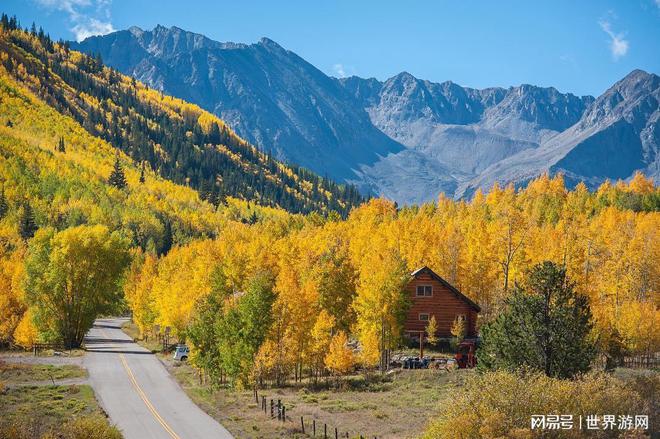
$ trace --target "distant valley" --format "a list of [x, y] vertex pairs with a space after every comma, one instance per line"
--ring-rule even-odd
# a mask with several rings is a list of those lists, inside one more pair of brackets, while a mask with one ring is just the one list
[[73, 49], [100, 54], [105, 63], [157, 89], [195, 103], [223, 118], [239, 135], [277, 157], [339, 180], [356, 184], [363, 192], [383, 196], [405, 204], [434, 200], [441, 191], [454, 198], [470, 197], [478, 188], [487, 189], [494, 183], [523, 185], [538, 174], [563, 172], [569, 185], [583, 181], [592, 189], [607, 179], [628, 179], [637, 169], [658, 180], [660, 176], [659, 133], [660, 76], [639, 70], [632, 71], [599, 97], [581, 96], [529, 85], [506, 88], [470, 89], [451, 82], [433, 83], [404, 72], [383, 82], [375, 79], [329, 77], [302, 58], [265, 37], [256, 44], [221, 43], [179, 28], [158, 26], [149, 32], [136, 27], [72, 44]]

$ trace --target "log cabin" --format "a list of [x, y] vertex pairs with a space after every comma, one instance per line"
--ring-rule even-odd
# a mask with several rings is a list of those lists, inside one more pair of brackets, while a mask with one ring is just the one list
[[451, 327], [456, 318], [465, 318], [466, 338], [477, 337], [476, 328], [477, 313], [481, 311], [479, 306], [464, 295], [457, 289], [426, 266], [411, 273], [411, 279], [406, 288], [410, 298], [411, 305], [407, 312], [404, 328], [404, 332], [407, 337], [418, 340], [421, 333], [425, 336], [425, 330], [431, 317], [435, 316], [437, 324], [437, 337], [442, 339], [451, 338]]

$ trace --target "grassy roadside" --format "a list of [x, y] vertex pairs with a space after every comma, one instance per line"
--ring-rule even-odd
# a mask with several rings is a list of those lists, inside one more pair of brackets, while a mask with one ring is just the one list
[[[259, 394], [276, 400], [280, 399], [287, 409], [288, 422], [284, 423], [269, 419], [260, 409], [254, 398], [252, 390], [242, 391], [224, 387], [213, 388], [207, 384], [201, 384], [196, 370], [186, 363], [173, 361], [170, 354], [162, 354], [160, 345], [156, 342], [139, 340], [136, 325], [128, 323], [121, 328], [130, 336], [147, 348], [155, 352], [184, 390], [196, 404], [220, 422], [237, 437], [255, 439], [278, 438], [298, 438], [311, 437], [311, 420], [316, 419], [317, 435], [323, 435], [323, 425], [327, 424], [329, 437], [334, 437], [334, 427], [344, 438], [347, 431], [352, 439], [360, 434], [366, 437], [391, 438], [417, 438], [426, 428], [430, 416], [438, 411], [439, 401], [462, 384], [473, 371], [457, 370], [450, 372], [430, 370], [415, 370], [397, 371], [385, 377], [377, 375], [367, 379], [362, 376], [348, 377], [338, 389], [331, 386], [316, 386], [306, 383], [281, 388], [261, 390]], [[300, 416], [305, 418], [307, 435], [300, 432]], [[436, 353], [441, 356], [448, 354]]]
[[74, 378], [82, 378], [87, 376], [86, 371], [80, 367], [73, 365], [69, 365], [57, 366], [45, 364], [32, 364], [8, 363], [0, 361], [0, 381], [8, 385], [19, 384], [31, 382], [53, 380], [58, 380]]
[[86, 370], [76, 365], [60, 365], [17, 363], [11, 363], [0, 360], [0, 434], [0, 438], [10, 438], [31, 439], [56, 437], [61, 439], [92, 437], [102, 439], [121, 438], [119, 431], [110, 425], [103, 411], [96, 401], [93, 389], [87, 385], [37, 385], [31, 383], [86, 377]]
[[350, 437], [357, 437], [361, 434], [366, 437], [391, 438], [409, 438], [418, 437], [426, 427], [430, 415], [438, 411], [438, 402], [461, 384], [471, 371], [457, 371], [450, 373], [426, 370], [401, 371], [386, 377], [375, 376], [369, 379], [359, 376], [349, 377], [339, 389], [329, 388], [317, 390], [301, 385], [259, 391], [268, 399], [280, 399], [287, 408], [287, 414], [291, 421], [283, 424], [271, 420], [260, 410], [251, 390], [243, 391], [224, 388], [212, 389], [206, 385], [200, 385], [196, 372], [188, 365], [171, 362], [170, 370], [177, 380], [196, 403], [240, 437], [259, 438], [288, 437], [305, 437], [300, 432], [300, 416], [305, 418], [307, 433], [310, 433], [312, 419], [316, 419], [317, 435], [322, 434], [324, 424], [328, 424], [328, 436], [334, 438], [334, 427], [338, 428], [340, 436], [348, 432]]

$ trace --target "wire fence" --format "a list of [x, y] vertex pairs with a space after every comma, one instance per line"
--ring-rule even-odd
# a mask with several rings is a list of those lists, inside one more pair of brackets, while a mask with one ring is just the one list
[[297, 424], [298, 418], [294, 420], [287, 411], [286, 405], [282, 403], [281, 399], [277, 399], [269, 398], [265, 395], [260, 395], [258, 389], [254, 388], [253, 392], [255, 401], [262, 412], [271, 419], [284, 423], [293, 423], [292, 427], [304, 434], [314, 437], [321, 437], [324, 439], [342, 439], [347, 438], [372, 439], [378, 439], [377, 436], [369, 436], [359, 432], [351, 432], [338, 426], [334, 426], [315, 418], [310, 419], [300, 415], [298, 426]]

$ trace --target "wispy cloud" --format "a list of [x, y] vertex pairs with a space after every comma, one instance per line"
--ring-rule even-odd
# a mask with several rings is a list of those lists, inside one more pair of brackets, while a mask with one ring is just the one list
[[111, 22], [110, 7], [112, 0], [36, 0], [37, 3], [44, 7], [66, 13], [71, 26], [69, 29], [74, 35], [76, 40], [80, 41], [90, 36], [107, 34], [115, 30]]
[[338, 63], [333, 65], [333, 71], [341, 78], [346, 77], [346, 70], [343, 64]]
[[618, 33], [612, 30], [611, 22], [607, 19], [602, 19], [598, 21], [602, 30], [608, 35], [610, 39], [609, 43], [612, 56], [615, 61], [626, 55], [628, 51], [629, 47], [629, 41], [625, 37], [625, 33], [622, 32]]
[[337, 63], [332, 66], [332, 70], [335, 75], [340, 78], [343, 78], [354, 75], [356, 74], [355, 69], [353, 66], [347, 65], [341, 63]]

